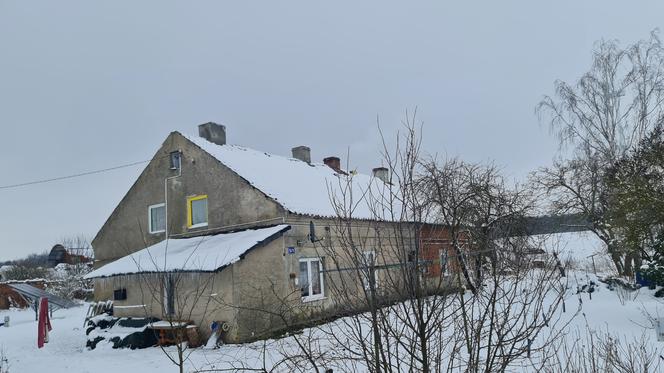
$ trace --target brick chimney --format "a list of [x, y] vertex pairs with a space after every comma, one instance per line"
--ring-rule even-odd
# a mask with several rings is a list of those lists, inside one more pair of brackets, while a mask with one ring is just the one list
[[385, 167], [380, 166], [382, 167], [377, 167], [372, 169], [374, 177], [379, 179], [386, 183], [389, 183], [389, 170]]
[[335, 156], [331, 156], [323, 159], [324, 164], [336, 171], [336, 172], [345, 174], [346, 173], [341, 170], [341, 167], [340, 158]]
[[296, 159], [298, 159], [307, 163], [311, 163], [311, 157], [310, 148], [306, 146], [299, 146], [292, 148], [292, 157]]
[[199, 132], [199, 136], [207, 140], [208, 141], [218, 145], [226, 145], [226, 129], [224, 125], [219, 124], [212, 122], [208, 122], [198, 126]]

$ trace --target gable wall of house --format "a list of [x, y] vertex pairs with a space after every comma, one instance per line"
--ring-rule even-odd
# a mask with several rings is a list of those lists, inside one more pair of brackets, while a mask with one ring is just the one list
[[[175, 131], [165, 141], [152, 160], [113, 212], [92, 242], [95, 253], [97, 267], [161, 241], [165, 238], [165, 233], [149, 233], [148, 207], [155, 204], [163, 203], [165, 199], [165, 179], [179, 175], [177, 171], [170, 169], [169, 152], [182, 150], [181, 176], [170, 179], [166, 182], [168, 189], [168, 232], [170, 237], [185, 234], [203, 233], [207, 230], [277, 218], [284, 215], [283, 208], [187, 139]], [[187, 209], [187, 197], [207, 194], [208, 206], [208, 226], [195, 229], [188, 228]]]

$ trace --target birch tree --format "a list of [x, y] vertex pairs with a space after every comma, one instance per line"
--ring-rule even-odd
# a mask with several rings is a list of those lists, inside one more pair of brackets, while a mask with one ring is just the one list
[[638, 254], [617, 244], [615, 227], [610, 224], [607, 218], [609, 192], [603, 178], [607, 169], [636, 146], [657, 123], [661, 123], [664, 117], [664, 48], [655, 30], [648, 39], [623, 47], [617, 41], [603, 40], [597, 43], [593, 51], [591, 69], [575, 82], [555, 81], [555, 95], [543, 97], [536, 110], [542, 123], [547, 123], [559, 142], [561, 150], [560, 158], [550, 167], [539, 169], [534, 180], [550, 196], [553, 213], [580, 213], [586, 216], [590, 223], [592, 232], [605, 243], [619, 274], [627, 276], [632, 275], [634, 266], [639, 260]]

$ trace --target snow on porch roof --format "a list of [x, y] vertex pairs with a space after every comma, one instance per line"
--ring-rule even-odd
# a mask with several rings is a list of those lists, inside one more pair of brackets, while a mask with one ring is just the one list
[[[332, 198], [343, 203], [345, 190], [348, 186], [346, 177], [337, 175], [336, 171], [324, 164], [318, 163], [309, 164], [300, 160], [271, 154], [236, 145], [217, 145], [199, 137], [184, 136], [188, 139], [246, 180], [253, 186], [276, 201], [289, 211], [300, 214], [325, 217], [336, 217], [337, 213], [333, 205]], [[353, 202], [354, 206], [353, 217], [358, 219], [381, 220], [376, 217], [382, 215], [385, 211], [376, 213], [376, 200], [386, 199], [388, 194], [388, 185], [381, 180], [372, 176], [357, 173], [347, 178], [352, 184]], [[369, 190], [373, 196], [372, 208], [363, 197]], [[348, 192], [345, 199], [348, 203]]]
[[253, 248], [290, 229], [290, 225], [279, 225], [267, 228], [252, 229], [229, 233], [196, 237], [165, 240], [139, 251], [121, 258], [87, 274], [85, 278], [107, 277], [125, 274], [182, 271], [193, 271], [210, 272], [215, 271], [240, 260], [241, 256]]

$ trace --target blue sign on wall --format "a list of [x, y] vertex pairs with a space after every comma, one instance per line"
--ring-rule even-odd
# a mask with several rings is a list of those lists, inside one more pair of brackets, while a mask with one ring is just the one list
[[295, 254], [295, 247], [288, 247], [288, 254]]

